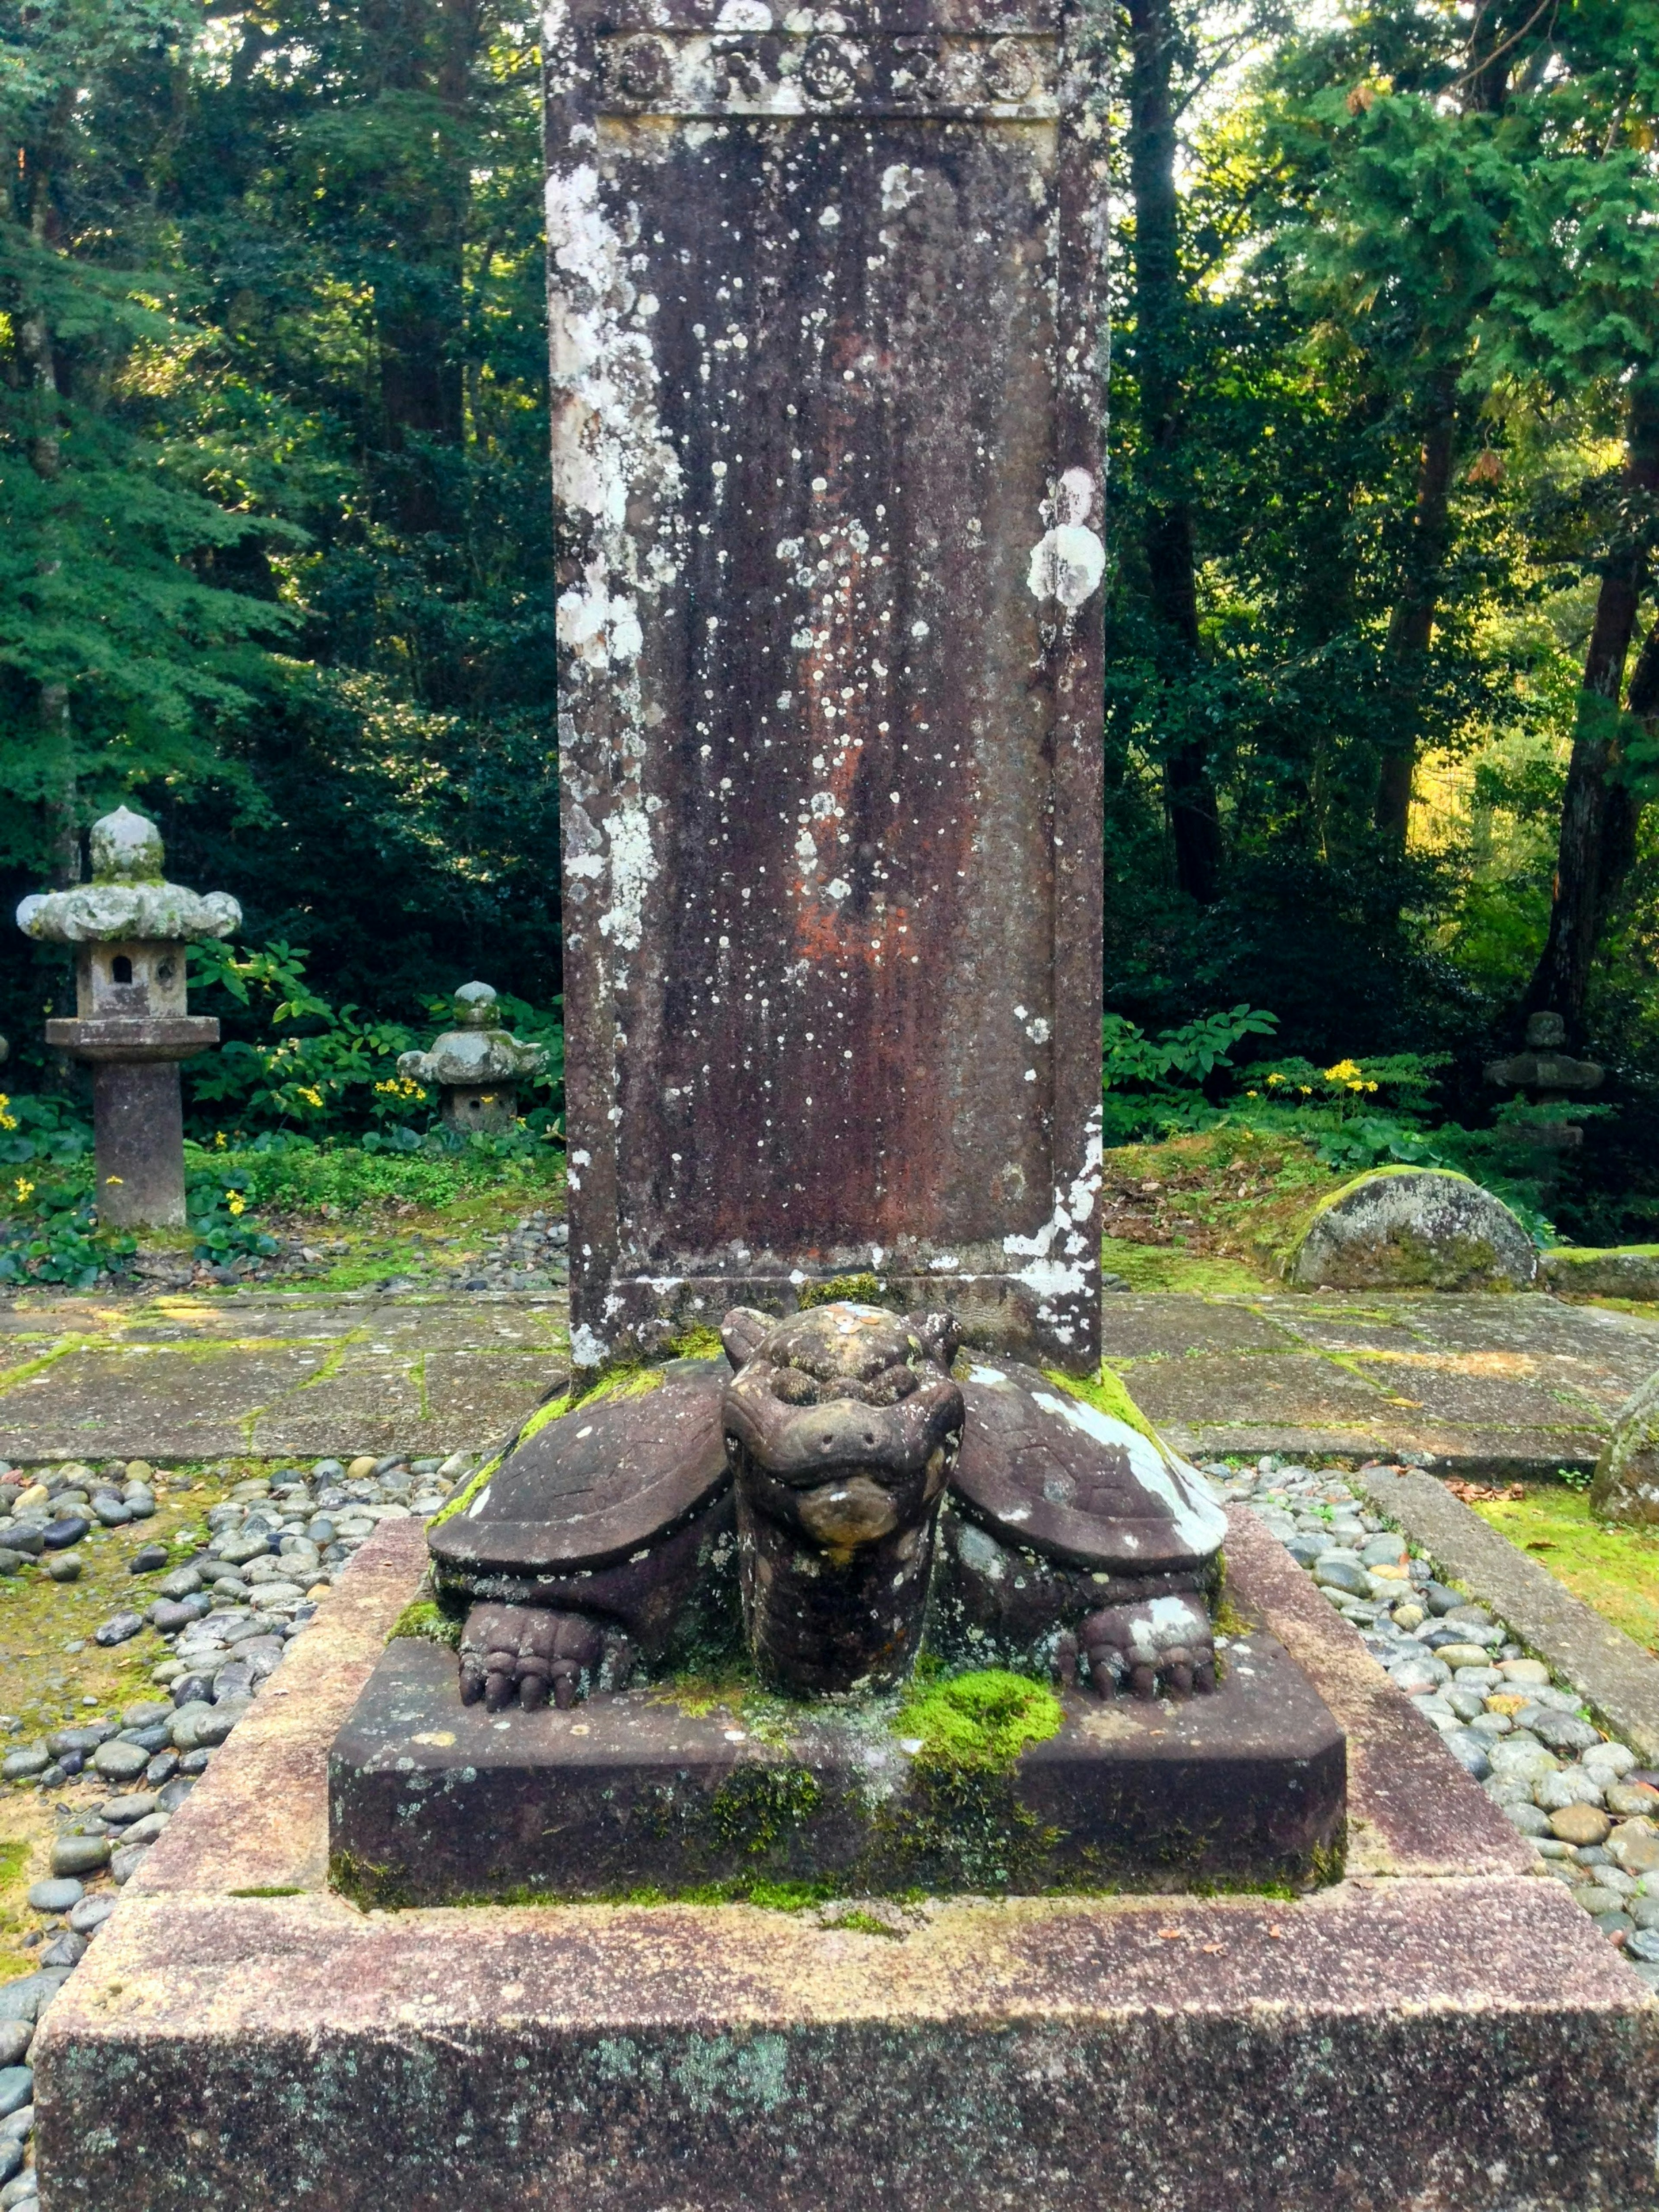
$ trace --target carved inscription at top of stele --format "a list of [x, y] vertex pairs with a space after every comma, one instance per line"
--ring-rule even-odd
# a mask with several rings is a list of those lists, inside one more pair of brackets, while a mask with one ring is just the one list
[[780, 29], [762, 27], [770, 11], [755, 0], [727, 1], [713, 30], [679, 24], [601, 32], [595, 42], [600, 109], [615, 115], [801, 117], [823, 114], [968, 118], [994, 121], [1044, 120], [1057, 114], [1057, 41], [1052, 30], [1030, 27], [891, 31], [872, 27], [827, 27], [843, 20], [820, 11], [814, 20], [791, 14]]

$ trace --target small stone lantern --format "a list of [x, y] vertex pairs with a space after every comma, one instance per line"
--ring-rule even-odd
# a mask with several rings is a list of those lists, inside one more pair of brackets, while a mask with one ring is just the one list
[[539, 1073], [546, 1060], [544, 1048], [519, 1042], [495, 1022], [497, 994], [492, 987], [475, 981], [459, 988], [454, 997], [459, 1026], [438, 1036], [428, 1051], [404, 1053], [398, 1061], [399, 1074], [441, 1091], [441, 1118], [452, 1127], [466, 1131], [501, 1132], [512, 1127], [518, 1115], [517, 1085]]
[[186, 1221], [179, 1063], [218, 1042], [218, 1021], [187, 1014], [185, 946], [191, 940], [227, 937], [241, 924], [240, 904], [226, 894], [202, 896], [162, 879], [163, 845], [155, 824], [123, 806], [94, 824], [90, 834], [93, 882], [24, 899], [17, 908], [18, 927], [36, 940], [76, 946], [77, 1017], [47, 1020], [46, 1042], [92, 1064], [98, 1210], [102, 1224], [115, 1227], [177, 1227]]
[[[1488, 1083], [1528, 1094], [1534, 1104], [1558, 1104], [1601, 1088], [1606, 1070], [1598, 1063], [1574, 1059], [1565, 1054], [1565, 1024], [1559, 1013], [1547, 1011], [1532, 1013], [1526, 1026], [1526, 1049], [1519, 1054], [1488, 1064], [1484, 1071]], [[1565, 1121], [1535, 1126], [1527, 1133], [1528, 1140], [1543, 1149], [1572, 1149], [1583, 1145], [1583, 1130], [1577, 1124]]]

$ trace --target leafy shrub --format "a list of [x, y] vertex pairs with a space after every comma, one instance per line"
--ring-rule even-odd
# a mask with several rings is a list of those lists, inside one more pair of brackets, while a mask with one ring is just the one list
[[[434, 1130], [438, 1101], [422, 1085], [398, 1073], [398, 1055], [428, 1043], [431, 1036], [398, 1022], [365, 1020], [353, 1003], [337, 1007], [312, 990], [306, 980], [307, 950], [280, 942], [254, 951], [210, 940], [191, 947], [191, 981], [210, 1005], [216, 993], [228, 1000], [227, 1018], [243, 1009], [270, 1035], [234, 1036], [187, 1071], [196, 1121], [229, 1126], [237, 1133], [366, 1133], [415, 1146]], [[540, 1097], [523, 1120], [532, 1139], [558, 1133], [563, 1073], [562, 1032], [559, 1016], [504, 994], [498, 1002], [501, 1023], [547, 1050], [547, 1069], [529, 1085]], [[447, 998], [428, 1001], [428, 1012], [436, 1028], [453, 1024], [454, 1006]]]

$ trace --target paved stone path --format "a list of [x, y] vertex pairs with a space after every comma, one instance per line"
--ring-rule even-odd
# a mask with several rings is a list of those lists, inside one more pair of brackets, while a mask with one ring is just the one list
[[[21, 1462], [70, 1456], [207, 1459], [232, 1455], [442, 1454], [493, 1443], [564, 1376], [565, 1305], [561, 1295], [239, 1293], [131, 1298], [30, 1294], [0, 1306], [0, 1455]], [[1269, 1453], [1382, 1458], [1469, 1474], [1537, 1474], [1592, 1463], [1618, 1405], [1659, 1364], [1659, 1319], [1538, 1297], [1112, 1294], [1104, 1300], [1105, 1350], [1146, 1412], [1193, 1457]]]
[[564, 1376], [565, 1309], [562, 1297], [259, 1294], [184, 1295], [137, 1299], [29, 1296], [0, 1307], [0, 1456], [21, 1463], [65, 1457], [209, 1460], [234, 1455], [309, 1457], [341, 1451], [432, 1456], [483, 1446], [501, 1438]]
[[1138, 1402], [1178, 1447], [1194, 1458], [1268, 1453], [1386, 1458], [1464, 1474], [1536, 1474], [1593, 1464], [1618, 1406], [1659, 1364], [1659, 1319], [1538, 1296], [1285, 1293], [1256, 1296], [1110, 1295], [1103, 1301], [1105, 1357], [1124, 1374]]

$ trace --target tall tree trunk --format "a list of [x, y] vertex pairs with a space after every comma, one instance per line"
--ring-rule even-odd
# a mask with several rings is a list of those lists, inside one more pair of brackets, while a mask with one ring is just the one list
[[[48, 866], [55, 887], [68, 887], [81, 881], [78, 799], [69, 686], [62, 680], [46, 679], [39, 687], [38, 713], [53, 780], [45, 801], [48, 826]], [[43, 307], [27, 307], [17, 322], [18, 352], [29, 374], [35, 408], [27, 447], [31, 467], [42, 480], [55, 483], [62, 470], [60, 392], [53, 336]], [[41, 164], [25, 158], [24, 164], [31, 201], [30, 228], [37, 248], [46, 246], [52, 215], [49, 179]], [[56, 574], [62, 563], [54, 558], [45, 563], [44, 574]]]
[[[1611, 899], [1634, 851], [1634, 799], [1620, 781], [1620, 702], [1647, 564], [1645, 527], [1650, 503], [1659, 493], [1659, 384], [1644, 383], [1633, 389], [1629, 410], [1624, 484], [1631, 511], [1623, 537], [1604, 568], [1582, 681], [1562, 815], [1549, 927], [1546, 945], [1522, 1001], [1523, 1012], [1549, 1009], [1561, 1014], [1574, 1041], [1581, 1035], [1585, 1000], [1595, 953]], [[1650, 638], [1640, 658], [1632, 693], [1631, 711], [1650, 714], [1659, 697], [1659, 648]]]
[[1426, 392], [1413, 514], [1399, 596], [1393, 611], [1384, 647], [1386, 690], [1393, 725], [1379, 767], [1375, 807], [1375, 826], [1389, 850], [1397, 856], [1405, 853], [1418, 744], [1421, 695], [1448, 551], [1449, 497], [1455, 447], [1455, 372], [1449, 368], [1435, 373]]
[[[1135, 374], [1140, 404], [1146, 484], [1145, 554], [1152, 615], [1158, 633], [1160, 672], [1167, 678], [1195, 670], [1200, 661], [1191, 484], [1181, 448], [1184, 398], [1182, 351], [1188, 309], [1180, 275], [1176, 132], [1170, 94], [1170, 52], [1174, 33], [1170, 0], [1130, 0], [1133, 54], [1130, 93], [1130, 168], [1134, 210]], [[1212, 902], [1220, 893], [1224, 854], [1216, 795], [1203, 744], [1188, 738], [1171, 745], [1165, 758], [1165, 793], [1180, 887], [1201, 903]]]
[[464, 434], [464, 373], [459, 327], [468, 179], [463, 131], [479, 29], [479, 0], [395, 0], [365, 10], [378, 50], [380, 79], [388, 91], [428, 93], [441, 101], [451, 121], [448, 142], [434, 149], [437, 174], [429, 190], [417, 198], [400, 179], [398, 204], [388, 211], [399, 234], [398, 270], [376, 289], [375, 312], [383, 434], [388, 464], [383, 472], [383, 493], [396, 528], [412, 536], [442, 532], [447, 519], [442, 470], [432, 449], [460, 445]]

